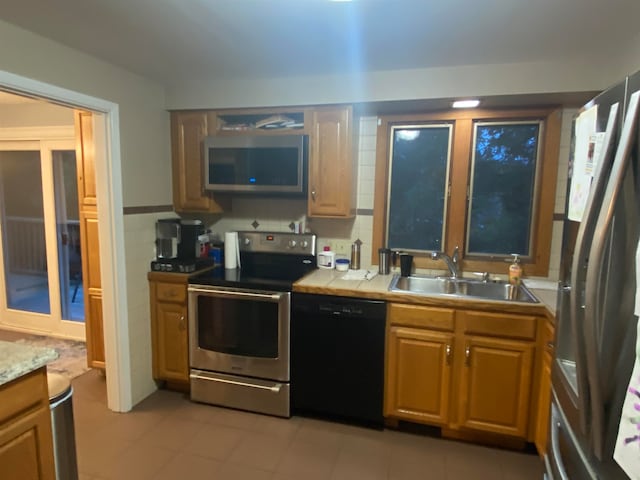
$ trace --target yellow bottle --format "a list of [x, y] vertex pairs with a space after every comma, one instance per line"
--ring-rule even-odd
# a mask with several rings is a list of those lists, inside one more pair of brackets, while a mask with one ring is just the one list
[[509, 283], [513, 285], [519, 285], [521, 281], [522, 277], [522, 267], [520, 263], [519, 254], [512, 254], [513, 258], [513, 263], [509, 266], [509, 270], [508, 274], [509, 278]]

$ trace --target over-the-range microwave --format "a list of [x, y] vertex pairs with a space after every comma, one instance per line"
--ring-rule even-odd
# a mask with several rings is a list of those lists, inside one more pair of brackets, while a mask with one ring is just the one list
[[268, 194], [305, 195], [307, 181], [308, 135], [242, 135], [240, 136], [216, 136], [206, 137], [204, 141], [204, 157], [205, 189], [216, 192], [224, 192]]

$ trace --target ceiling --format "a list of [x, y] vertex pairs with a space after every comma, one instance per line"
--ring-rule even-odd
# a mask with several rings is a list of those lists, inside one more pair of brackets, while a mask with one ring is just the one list
[[177, 85], [196, 79], [214, 81], [221, 78], [276, 77], [409, 69], [462, 65], [569, 60], [613, 51], [640, 33], [640, 0], [355, 0], [349, 3], [324, 0], [62, 0], [0, 0], [0, 19], [108, 61], [166, 86]]

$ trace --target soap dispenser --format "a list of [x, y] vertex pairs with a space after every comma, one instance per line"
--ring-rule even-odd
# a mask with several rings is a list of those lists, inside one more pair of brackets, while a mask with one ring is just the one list
[[513, 263], [509, 267], [508, 278], [509, 276], [509, 283], [516, 286], [520, 284], [522, 277], [522, 267], [520, 263], [519, 254], [512, 254], [513, 258]]

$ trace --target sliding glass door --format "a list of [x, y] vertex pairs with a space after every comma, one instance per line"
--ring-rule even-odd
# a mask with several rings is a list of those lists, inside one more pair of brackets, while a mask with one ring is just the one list
[[0, 142], [0, 231], [3, 237], [0, 246], [0, 324], [31, 331], [84, 339], [84, 314], [76, 174], [74, 140], [61, 141]]

